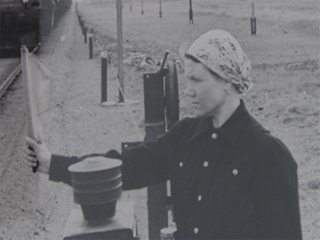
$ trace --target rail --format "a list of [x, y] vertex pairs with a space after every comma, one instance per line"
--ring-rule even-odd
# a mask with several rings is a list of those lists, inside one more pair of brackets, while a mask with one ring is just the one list
[[0, 88], [0, 98], [2, 98], [2, 97], [9, 87], [13, 82], [21, 73], [21, 64], [19, 64], [9, 75], [1, 85]]

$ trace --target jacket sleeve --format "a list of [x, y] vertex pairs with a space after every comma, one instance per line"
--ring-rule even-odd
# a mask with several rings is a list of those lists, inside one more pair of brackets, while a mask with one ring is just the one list
[[122, 173], [123, 189], [128, 190], [137, 189], [163, 182], [170, 178], [171, 165], [174, 160], [176, 151], [176, 147], [179, 142], [179, 138], [181, 137], [181, 129], [185, 121], [181, 121], [176, 124], [167, 132], [153, 141], [142, 142], [139, 146], [124, 149], [121, 154], [120, 154], [113, 150], [107, 153], [107, 157], [122, 159], [123, 163], [121, 169]]
[[123, 188], [125, 190], [137, 189], [162, 182], [168, 180], [169, 176], [169, 172], [167, 162], [168, 161], [158, 142], [146, 142], [137, 147], [133, 147], [129, 149], [124, 150], [121, 155], [123, 162], [121, 169], [122, 174]]
[[[57, 155], [52, 155], [49, 174], [49, 179], [53, 181], [65, 183], [71, 185], [71, 175], [68, 170], [69, 166], [82, 160], [88, 157], [97, 156], [103, 156], [109, 158], [114, 158], [122, 160], [123, 163], [121, 167], [123, 186], [123, 190], [128, 190], [141, 188], [168, 180], [169, 179], [170, 163], [174, 157], [175, 149], [183, 124], [178, 123], [171, 127], [173, 128], [163, 135], [158, 137], [155, 141], [143, 142], [138, 146], [125, 149], [120, 153], [115, 150], [111, 150], [105, 154], [91, 154], [80, 157], [69, 157]], [[183, 123], [185, 121], [179, 121]]]
[[121, 154], [121, 159], [123, 162], [121, 170], [122, 170], [123, 189], [126, 190], [137, 189], [156, 184], [166, 181], [170, 178], [170, 161], [171, 163], [174, 155], [174, 142], [173, 138], [170, 133], [161, 137], [154, 141], [150, 142], [144, 142], [139, 145], [141, 146], [125, 149]]
[[51, 158], [49, 173], [49, 180], [57, 182], [62, 182], [67, 184], [71, 186], [72, 185], [71, 180], [71, 175], [69, 171], [68, 172], [68, 167], [76, 163], [81, 161], [86, 158], [96, 156], [104, 156], [104, 154], [92, 153], [94, 154], [90, 154], [79, 157], [74, 156], [70, 157], [66, 156], [58, 155], [53, 154]]
[[258, 193], [258, 237], [262, 239], [302, 239], [299, 204], [297, 169], [297, 165], [287, 147], [277, 138], [270, 137], [263, 145], [264, 147], [260, 151], [257, 165], [258, 167], [256, 173], [256, 190]]

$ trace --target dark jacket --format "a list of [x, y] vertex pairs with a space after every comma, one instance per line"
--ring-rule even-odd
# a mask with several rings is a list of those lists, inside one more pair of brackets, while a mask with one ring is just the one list
[[[297, 165], [285, 145], [266, 130], [250, 115], [242, 102], [234, 113], [221, 128], [215, 129], [212, 125], [210, 118], [187, 118], [174, 125], [171, 130], [153, 142], [146, 142], [137, 147], [124, 150], [121, 155], [114, 151], [107, 152], [106, 156], [119, 158], [123, 160], [122, 170], [124, 190], [139, 188], [165, 181], [170, 179], [175, 219], [178, 230], [175, 239], [302, 239], [301, 232], [299, 205], [297, 173]], [[69, 158], [53, 155], [50, 171], [50, 180], [70, 182], [70, 176], [66, 169], [69, 165], [82, 159], [74, 157]]]

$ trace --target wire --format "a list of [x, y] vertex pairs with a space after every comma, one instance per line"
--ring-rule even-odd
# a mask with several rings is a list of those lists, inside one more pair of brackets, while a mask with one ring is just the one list
[[[138, 127], [139, 124], [136, 121], [133, 115], [132, 111], [130, 111], [128, 104], [124, 104], [126, 107], [127, 112], [128, 112], [135, 130], [136, 132], [136, 134], [139, 139], [143, 139], [144, 137], [143, 135], [142, 137], [141, 131]], [[113, 64], [110, 61], [110, 64], [112, 68], [113, 72], [117, 82], [119, 90], [123, 97], [125, 103], [126, 101], [126, 99], [123, 88], [121, 86], [119, 78], [118, 78]]]

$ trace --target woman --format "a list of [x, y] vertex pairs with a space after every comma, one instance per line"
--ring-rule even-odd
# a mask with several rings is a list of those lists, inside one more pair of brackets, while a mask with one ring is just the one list
[[[250, 62], [235, 38], [223, 30], [212, 30], [202, 35], [191, 44], [185, 55], [185, 71], [188, 84], [186, 93], [190, 98], [195, 111], [194, 117], [184, 119], [177, 123], [164, 135], [152, 142], [146, 142], [137, 147], [126, 149], [121, 154], [113, 150], [106, 153], [106, 157], [117, 158], [123, 160], [122, 177], [124, 190], [140, 188], [165, 181], [170, 180], [177, 232], [174, 239], [301, 239], [297, 170], [297, 165], [286, 146], [278, 139], [274, 137], [253, 118], [246, 109], [241, 94], [249, 89], [251, 85], [249, 78]], [[39, 171], [49, 173], [49, 178], [54, 181], [61, 181], [70, 184], [71, 178], [67, 169], [70, 165], [84, 158], [52, 155], [44, 144], [40, 145], [28, 137], [27, 143], [35, 151], [29, 151], [27, 159], [30, 166], [34, 167], [39, 160]]]

